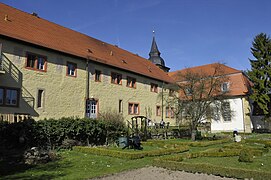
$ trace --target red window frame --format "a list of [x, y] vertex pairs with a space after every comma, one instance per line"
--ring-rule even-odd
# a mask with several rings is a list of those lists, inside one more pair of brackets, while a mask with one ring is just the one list
[[166, 107], [166, 118], [174, 118], [174, 114], [173, 107]]
[[[66, 67], [66, 76], [73, 77], [77, 77], [77, 64], [72, 62], [67, 62]], [[74, 68], [74, 74], [72, 75], [73, 74], [69, 74], [69, 65], [72, 65]]]
[[151, 86], [150, 91], [153, 92], [158, 93], [158, 85], [154, 83], [151, 83]]
[[[45, 56], [30, 52], [27, 52], [26, 55], [25, 68], [28, 69], [29, 69], [42, 72], [46, 72], [47, 70], [47, 57]], [[44, 60], [43, 69], [41, 69], [37, 66], [39, 66], [39, 60], [40, 60], [42, 59]], [[31, 62], [33, 63], [30, 63]]]
[[111, 83], [114, 84], [122, 85], [122, 74], [113, 72], [111, 72]]
[[[128, 103], [128, 114], [131, 115], [138, 115], [140, 112], [139, 103]], [[136, 112], [135, 113], [135, 108], [137, 108]]]
[[161, 116], [161, 106], [156, 106], [156, 116]]
[[95, 77], [94, 75], [95, 79], [96, 82], [101, 82], [101, 74], [102, 74], [100, 70], [95, 69]]
[[136, 88], [136, 78], [135, 78], [128, 76], [127, 77], [127, 85], [125, 86], [132, 88]]

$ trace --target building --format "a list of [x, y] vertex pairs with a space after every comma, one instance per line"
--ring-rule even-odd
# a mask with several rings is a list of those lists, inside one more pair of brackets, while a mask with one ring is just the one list
[[[215, 63], [185, 69], [168, 73], [178, 84], [186, 83], [187, 79], [183, 78], [185, 74], [190, 73], [201, 75], [200, 77], [208, 79], [209, 77], [213, 77], [217, 79], [222, 79], [216, 87], [212, 87], [214, 90], [213, 97], [223, 93], [223, 96], [221, 96], [225, 101], [223, 105], [223, 112], [218, 114], [215, 119], [208, 119], [211, 123], [211, 132], [222, 131], [230, 131], [237, 130], [240, 132], [246, 132], [250, 133], [252, 130], [251, 114], [251, 110], [249, 101], [248, 97], [250, 90], [251, 83], [247, 77], [243, 72], [219, 63]], [[180, 92], [180, 97], [183, 97], [185, 95]], [[186, 95], [189, 96], [189, 90], [187, 90]], [[209, 117], [206, 114], [205, 117]]]
[[[154, 121], [158, 122], [162, 119], [167, 122], [174, 124], [174, 116], [166, 116], [164, 112], [166, 108], [159, 97], [161, 91], [164, 84], [173, 82], [166, 72], [150, 61], [116, 46], [109, 44], [43, 19], [35, 13], [31, 14], [23, 12], [7, 5], [0, 3], [0, 47], [1, 57], [0, 62], [1, 66], [0, 77], [0, 109], [1, 119], [13, 122], [30, 116], [36, 119], [69, 117], [71, 116], [96, 118], [99, 114], [110, 110], [122, 113], [127, 120], [136, 115], [141, 115], [146, 116]], [[154, 39], [154, 44], [157, 46]]]
[[153, 38], [151, 48], [149, 55], [149, 60], [154, 64], [164, 71], [167, 72], [169, 72], [170, 68], [165, 66], [165, 62], [163, 58], [160, 56], [161, 54], [159, 50], [158, 51], [158, 46], [157, 46], [154, 34], [154, 30], [153, 33]]

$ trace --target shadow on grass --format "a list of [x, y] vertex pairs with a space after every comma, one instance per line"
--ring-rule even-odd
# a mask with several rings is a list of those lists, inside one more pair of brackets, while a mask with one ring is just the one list
[[61, 160], [55, 160], [57, 161], [50, 162], [46, 164], [34, 165], [30, 166], [22, 163], [14, 164], [15, 163], [9, 164], [5, 162], [1, 162], [0, 165], [0, 179], [12, 179], [10, 180], [21, 179], [27, 180], [34, 179], [52, 179], [65, 176], [67, 175], [64, 173], [57, 173], [60, 172], [65, 172], [65, 169], [67, 169], [71, 167], [71, 165], [67, 163], [63, 164], [64, 163], [59, 164]]
[[22, 152], [19, 151], [18, 150], [16, 154], [8, 155], [4, 155], [0, 156], [0, 179], [23, 179], [27, 180], [34, 179], [51, 179], [64, 176], [66, 175], [63, 173], [57, 173], [59, 172], [70, 167], [71, 165], [67, 163], [63, 164], [61, 161], [61, 157], [58, 159], [54, 161], [49, 162], [45, 164], [33, 165], [28, 165], [23, 162], [22, 157]]

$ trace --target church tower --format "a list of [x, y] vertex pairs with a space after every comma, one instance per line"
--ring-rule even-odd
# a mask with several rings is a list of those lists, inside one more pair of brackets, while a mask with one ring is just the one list
[[160, 57], [160, 54], [162, 53], [159, 52], [157, 44], [156, 45], [154, 30], [153, 32], [153, 38], [151, 48], [149, 55], [149, 60], [161, 69], [166, 72], [169, 72], [170, 68], [166, 67], [165, 64], [165, 63], [162, 57]]

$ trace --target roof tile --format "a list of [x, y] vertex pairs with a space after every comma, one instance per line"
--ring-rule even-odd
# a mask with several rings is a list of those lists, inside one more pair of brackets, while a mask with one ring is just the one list
[[[73, 55], [83, 58], [89, 57], [91, 60], [112, 66], [126, 70], [166, 82], [172, 82], [172, 79], [165, 72], [149, 61], [139, 56], [125, 50], [75, 31], [64, 27], [41, 18], [19, 10], [1, 3], [0, 4], [0, 35], [9, 37], [31, 43], [37, 45]], [[4, 20], [6, 15], [8, 16], [8, 20]], [[123, 63], [122, 60], [124, 60], [128, 63]], [[152, 70], [148, 71], [150, 67]], [[88, 51], [89, 48], [91, 52]]]

